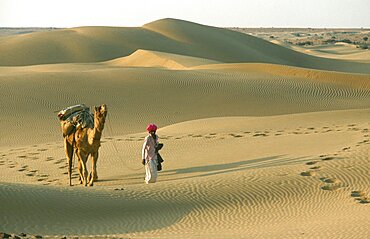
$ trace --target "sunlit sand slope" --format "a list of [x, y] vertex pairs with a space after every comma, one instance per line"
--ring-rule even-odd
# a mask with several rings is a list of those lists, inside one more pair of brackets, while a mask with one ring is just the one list
[[[143, 185], [143, 169], [140, 165], [140, 148], [145, 132], [104, 138], [98, 165], [99, 180], [92, 189], [77, 185], [73, 187], [60, 187], [68, 184], [64, 152], [60, 141], [0, 150], [0, 168], [3, 172], [0, 176], [0, 209], [3, 214], [1, 227], [12, 233], [21, 232], [54, 236], [107, 235], [134, 238], [186, 238], [242, 238], [248, 229], [248, 238], [295, 238], [304, 236], [308, 238], [368, 238], [370, 234], [367, 229], [370, 191], [368, 184], [369, 162], [368, 152], [369, 140], [368, 110], [350, 110], [344, 111], [297, 114], [267, 117], [239, 117], [211, 118], [180, 123], [161, 128], [158, 133], [165, 146], [162, 151], [165, 162], [157, 184]], [[77, 183], [75, 168], [73, 182]]]
[[111, 110], [109, 119], [117, 125], [116, 134], [141, 131], [142, 125], [152, 121], [165, 125], [194, 119], [227, 116], [258, 116], [343, 109], [367, 108], [370, 104], [369, 91], [369, 77], [365, 75], [354, 75], [315, 71], [260, 64], [246, 64], [206, 65], [199, 69], [173, 70], [161, 68], [135, 67], [119, 67], [106, 63], [88, 64], [66, 64], [19, 67], [1, 67], [0, 71], [2, 112], [0, 119], [7, 127], [2, 129], [0, 144], [29, 143], [43, 141], [42, 137], [26, 137], [12, 133], [20, 128], [29, 135], [54, 135], [53, 139], [59, 139], [59, 124], [55, 112], [67, 106], [82, 103], [91, 106], [106, 103]]

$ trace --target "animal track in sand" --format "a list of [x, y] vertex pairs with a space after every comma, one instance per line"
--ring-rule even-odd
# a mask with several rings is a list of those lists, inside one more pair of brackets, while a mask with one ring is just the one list
[[312, 170], [317, 170], [321, 168], [321, 166], [315, 166], [313, 167], [308, 168]]
[[309, 161], [311, 162], [307, 162], [306, 165], [313, 165], [319, 162], [317, 161]]

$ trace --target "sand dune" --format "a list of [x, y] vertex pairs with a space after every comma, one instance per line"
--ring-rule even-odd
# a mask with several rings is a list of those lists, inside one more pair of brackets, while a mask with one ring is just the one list
[[143, 67], [117, 67], [110, 64], [90, 64], [73, 65], [67, 64], [4, 68], [0, 70], [2, 94], [1, 101], [6, 108], [2, 109], [1, 121], [8, 125], [0, 140], [1, 144], [10, 145], [20, 142], [27, 143], [43, 141], [42, 137], [28, 138], [20, 140], [24, 136], [13, 133], [21, 126], [24, 132], [31, 135], [39, 134], [44, 135], [52, 134], [55, 141], [59, 138], [59, 125], [54, 113], [65, 106], [83, 103], [91, 106], [106, 103], [112, 108], [111, 120], [118, 123], [117, 134], [133, 133], [141, 130], [146, 121], [157, 121], [161, 126], [199, 118], [230, 116], [258, 116], [344, 109], [365, 108], [369, 107], [369, 77], [365, 75], [353, 75], [315, 71], [267, 65], [230, 64], [222, 65], [215, 64], [206, 66], [202, 69], [186, 70], [174, 70], [163, 68]]
[[[68, 237], [93, 238], [370, 238], [368, 229], [370, 197], [369, 176], [369, 143], [370, 85], [369, 64], [325, 59], [309, 56], [237, 32], [171, 19], [166, 19], [147, 24], [140, 28], [85, 27], [3, 37], [0, 38], [0, 53], [8, 56], [0, 59], [0, 123], [0, 231], [14, 234], [41, 235], [52, 238]], [[77, 162], [74, 160], [73, 187], [68, 186], [67, 165], [56, 111], [79, 102], [91, 106], [103, 103], [108, 104], [108, 117], [105, 126], [98, 164], [99, 180], [90, 188], [77, 184]], [[144, 170], [140, 162], [142, 141], [146, 135], [145, 127], [151, 121], [159, 125], [159, 138], [165, 145], [161, 153], [165, 161], [157, 183], [150, 185], [143, 184]]]
[[[138, 163], [140, 145], [143, 138], [143, 133], [106, 138], [102, 146], [99, 172], [101, 179], [94, 188], [51, 186], [67, 184], [66, 167], [61, 142], [52, 142], [26, 147], [2, 150], [1, 167], [5, 173], [1, 175], [1, 210], [8, 217], [1, 225], [12, 232], [26, 231], [30, 234], [57, 235], [106, 235], [142, 238], [201, 237], [230, 238], [243, 236], [247, 227], [249, 238], [283, 237], [295, 238], [304, 234], [311, 238], [343, 236], [349, 238], [365, 238], [369, 236], [366, 227], [368, 208], [361, 200], [366, 200], [370, 192], [366, 179], [368, 172], [368, 111], [357, 110], [264, 117], [213, 118], [186, 122], [162, 128], [159, 133], [166, 147], [162, 153], [166, 161], [158, 184], [147, 186], [142, 183], [143, 173]], [[13, 214], [21, 208], [21, 215]], [[313, 173], [305, 177], [307, 171]]]
[[175, 70], [184, 70], [188, 68], [202, 65], [215, 64], [220, 63], [215, 61], [199, 58], [167, 53], [151, 51], [143, 50], [137, 50], [132, 54], [128, 56], [112, 60], [106, 63], [112, 66], [131, 67], [156, 67], [167, 68]]
[[302, 47], [290, 45], [277, 40], [273, 40], [272, 43], [286, 47], [296, 51], [315, 56], [325, 58], [336, 59], [340, 59], [350, 61], [364, 62], [369, 63], [370, 61], [370, 52], [366, 50], [356, 48], [356, 46], [345, 43], [339, 43], [327, 45], [322, 45], [310, 47]]
[[279, 64], [316, 69], [347, 72], [370, 73], [370, 68], [367, 64], [314, 57], [282, 47], [252, 36], [225, 29], [207, 26], [175, 19], [164, 19], [147, 24], [140, 28], [94, 27], [85, 27], [57, 30], [50, 32], [39, 32], [14, 36], [1, 37], [0, 52], [4, 57], [0, 59], [0, 65], [7, 66], [33, 65], [37, 64], [56, 63], [95, 62], [109, 60], [130, 55], [138, 49], [142, 49], [183, 55], [207, 59], [227, 63], [253, 62]]

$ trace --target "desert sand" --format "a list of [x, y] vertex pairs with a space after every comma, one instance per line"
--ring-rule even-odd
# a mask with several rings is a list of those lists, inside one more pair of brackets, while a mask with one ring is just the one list
[[[0, 231], [12, 234], [42, 235], [47, 238], [209, 238], [369, 238], [370, 192], [369, 122], [370, 110], [370, 65], [366, 54], [353, 58], [316, 56], [234, 31], [173, 19], [163, 19], [137, 28], [83, 27], [0, 37], [0, 123]], [[78, 184], [75, 158], [73, 173], [73, 187], [69, 186], [66, 158], [63, 147], [62, 134], [56, 112], [65, 107], [81, 103], [92, 107], [104, 103], [109, 107], [98, 164], [99, 179], [92, 188]], [[164, 146], [161, 154], [165, 161], [156, 184], [144, 185], [145, 170], [141, 164], [141, 151], [146, 125], [152, 121], [160, 127], [157, 133]]]

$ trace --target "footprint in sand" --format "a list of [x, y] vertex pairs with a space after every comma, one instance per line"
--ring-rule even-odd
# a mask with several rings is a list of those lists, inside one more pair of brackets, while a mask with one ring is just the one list
[[311, 162], [307, 162], [306, 165], [313, 165], [317, 163], [319, 161], [309, 161]]
[[358, 202], [362, 204], [366, 204], [370, 203], [370, 198], [365, 196], [365, 195], [366, 194], [361, 191], [352, 191], [351, 193], [351, 197], [354, 197]]
[[258, 137], [263, 136], [264, 137], [269, 136], [267, 134], [263, 133], [256, 133], [252, 136], [254, 137]]
[[342, 182], [338, 179], [332, 178], [326, 178], [324, 177], [319, 179], [322, 180], [320, 181], [331, 184], [339, 183]]
[[315, 166], [313, 167], [308, 168], [312, 170], [317, 170], [321, 168], [321, 166]]
[[191, 137], [196, 138], [204, 137], [201, 135], [194, 135]]
[[24, 166], [23, 166], [19, 169], [18, 170], [19, 172], [23, 172], [23, 171], [27, 170], [28, 166], [26, 165]]
[[47, 151], [49, 149], [42, 148], [41, 149], [37, 149], [37, 151], [44, 152], [42, 151]]
[[315, 176], [316, 174], [316, 172], [314, 171], [303, 171], [305, 172], [301, 172], [300, 175], [303, 176]]
[[361, 191], [352, 191], [351, 193], [351, 197], [360, 198], [360, 197], [364, 197], [366, 195]]
[[46, 161], [50, 161], [55, 159], [54, 158], [50, 156], [46, 158]]
[[55, 164], [59, 164], [64, 162], [65, 161], [61, 159], [59, 160], [53, 163]]
[[25, 155], [20, 155], [16, 157], [19, 158], [23, 158], [21, 159], [26, 158], [28, 157]]
[[229, 136], [231, 136], [235, 138], [239, 138], [244, 136], [238, 134], [230, 133]]
[[334, 157], [327, 156], [325, 157], [324, 157], [320, 160], [325, 161], [329, 161], [335, 159]]
[[341, 188], [341, 186], [333, 184], [327, 184], [329, 185], [325, 185], [320, 188], [323, 190], [330, 191], [334, 191], [340, 188]]

